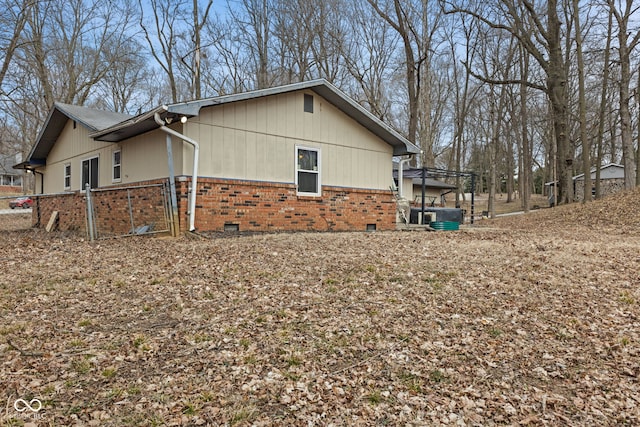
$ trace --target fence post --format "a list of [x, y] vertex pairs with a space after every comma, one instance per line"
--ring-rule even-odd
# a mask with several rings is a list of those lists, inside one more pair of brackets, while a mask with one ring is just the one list
[[95, 241], [95, 227], [92, 203], [91, 192], [90, 184], [86, 183], [85, 187], [87, 214], [88, 230], [90, 241]]
[[35, 197], [36, 203], [36, 213], [37, 221], [35, 226], [36, 228], [40, 228], [41, 224], [41, 216], [40, 201], [40, 197]]
[[166, 147], [168, 159], [169, 178], [170, 194], [171, 224], [172, 236], [177, 237], [179, 233], [179, 212], [178, 208], [175, 181], [173, 160], [172, 147], [172, 139], [171, 134], [167, 133], [166, 138]]
[[134, 219], [133, 213], [131, 200], [130, 189], [127, 189], [127, 196], [129, 213], [131, 225], [131, 234], [135, 234], [135, 230]]

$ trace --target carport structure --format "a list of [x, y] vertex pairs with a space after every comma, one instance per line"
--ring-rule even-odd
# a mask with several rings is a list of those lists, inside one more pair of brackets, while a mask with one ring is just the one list
[[470, 223], [474, 224], [475, 196], [475, 183], [477, 174], [473, 172], [465, 172], [429, 167], [423, 167], [421, 168], [412, 168], [403, 170], [402, 175], [403, 178], [421, 179], [422, 196], [421, 207], [421, 211], [423, 219], [426, 209], [425, 197], [426, 195], [426, 180], [430, 178], [435, 179], [460, 178], [471, 178], [471, 190], [470, 213]]

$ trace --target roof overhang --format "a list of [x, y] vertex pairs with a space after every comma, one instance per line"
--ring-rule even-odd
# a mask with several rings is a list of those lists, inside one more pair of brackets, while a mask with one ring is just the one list
[[43, 127], [35, 143], [27, 157], [28, 161], [20, 164], [23, 165], [26, 163], [31, 164], [40, 164], [44, 165], [46, 163], [46, 159], [50, 151], [64, 127], [68, 118], [63, 112], [54, 106], [50, 111]]
[[38, 137], [27, 158], [27, 162], [22, 162], [20, 165], [27, 163], [38, 166], [44, 166], [46, 163], [46, 159], [51, 149], [58, 139], [68, 120], [74, 120], [91, 131], [95, 131], [100, 128], [109, 126], [122, 120], [129, 115], [124, 114], [71, 105], [60, 103], [55, 103], [49, 112], [42, 129]]
[[[159, 114], [163, 120], [171, 121], [172, 117], [170, 117], [167, 110], [167, 106], [161, 106], [122, 122], [116, 124], [108, 128], [97, 131], [89, 134], [90, 137], [100, 141], [113, 142], [119, 142], [127, 139], [147, 132], [159, 128], [154, 118], [155, 114]], [[192, 117], [193, 115], [187, 116]]]
[[207, 107], [303, 90], [310, 90], [321, 96], [377, 136], [392, 146], [394, 156], [400, 156], [420, 153], [420, 149], [409, 141], [395, 130], [380, 120], [333, 85], [324, 79], [320, 79], [278, 87], [187, 102], [165, 105], [108, 128], [91, 133], [89, 136], [100, 141], [118, 142], [155, 129], [159, 127], [154, 118], [156, 113], [169, 122], [178, 121], [183, 117], [191, 118], [199, 115], [201, 109]]
[[[450, 184], [430, 178], [425, 178], [425, 187], [431, 188], [444, 189], [457, 189], [456, 185]], [[421, 186], [422, 182], [421, 178], [412, 178], [412, 184], [415, 186]]]
[[33, 171], [38, 168], [46, 165], [44, 164], [46, 163], [39, 163], [31, 161], [24, 161], [22, 162], [12, 166], [13, 169], [20, 170]]

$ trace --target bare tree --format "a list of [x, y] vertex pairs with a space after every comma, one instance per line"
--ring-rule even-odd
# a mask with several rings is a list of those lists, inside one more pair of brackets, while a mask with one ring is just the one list
[[386, 121], [392, 121], [394, 115], [392, 106], [393, 78], [395, 71], [393, 65], [395, 61], [398, 42], [398, 35], [390, 30], [388, 24], [381, 24], [378, 16], [367, 4], [366, 8], [361, 2], [354, 2], [353, 9], [348, 12], [347, 18], [352, 27], [351, 37], [345, 38], [341, 46], [345, 66], [360, 90], [354, 90], [355, 97], [377, 117]]
[[255, 63], [245, 47], [248, 42], [245, 36], [245, 29], [238, 26], [235, 21], [218, 19], [208, 24], [208, 34], [219, 34], [224, 35], [211, 41], [211, 56], [204, 80], [213, 92], [221, 95], [246, 91], [257, 87], [258, 74], [269, 76], [265, 69], [264, 75], [257, 71]]
[[561, 41], [562, 25], [559, 16], [558, 0], [548, 0], [545, 5], [538, 6], [531, 0], [501, 0], [492, 5], [486, 5], [482, 8], [472, 9], [453, 1], [449, 3], [449, 13], [461, 13], [470, 15], [488, 27], [511, 34], [536, 61], [544, 72], [545, 76], [544, 84], [534, 81], [523, 81], [519, 79], [499, 80], [486, 75], [474, 74], [486, 83], [499, 84], [523, 84], [545, 92], [551, 104], [553, 128], [558, 154], [556, 167], [559, 173], [560, 195], [561, 202], [568, 203], [573, 200], [572, 171], [573, 157], [567, 133], [568, 123], [567, 65]]
[[[471, 85], [471, 76], [465, 67], [460, 66], [457, 60], [459, 50], [463, 51], [463, 63], [473, 62], [476, 51], [473, 40], [477, 35], [477, 26], [472, 22], [468, 22], [464, 15], [455, 24], [450, 26], [451, 32], [447, 38], [453, 59], [451, 69], [451, 83], [449, 87], [453, 88], [455, 102], [453, 108], [454, 115], [453, 132], [454, 169], [460, 173], [463, 169], [463, 159], [465, 144], [465, 132], [469, 111], [482, 85]], [[456, 205], [460, 204], [460, 195], [465, 196], [459, 175], [456, 179]], [[453, 30], [459, 26], [459, 31]]]
[[[220, 57], [216, 60], [223, 70], [228, 67], [227, 72], [234, 83], [230, 86], [239, 89], [243, 86], [260, 89], [270, 87], [274, 84], [272, 49], [273, 20], [276, 19], [276, 5], [273, 0], [240, 0], [235, 7], [228, 6], [229, 18], [226, 22], [218, 20], [213, 27], [218, 32], [225, 35], [214, 42], [216, 53]], [[250, 81], [237, 81], [247, 78], [238, 76], [246, 74], [236, 67], [243, 66]]]
[[[153, 11], [153, 20], [154, 32], [150, 30], [144, 20], [144, 12], [140, 16], [140, 25], [150, 48], [151, 54], [154, 59], [163, 70], [168, 80], [173, 102], [178, 102], [179, 98], [176, 67], [179, 60], [179, 55], [176, 51], [176, 46], [180, 35], [179, 22], [185, 1], [173, 2], [166, 2], [155, 0], [151, 0], [150, 5]], [[140, 11], [144, 10], [142, 0], [139, 0]]]
[[607, 106], [607, 99], [609, 80], [610, 67], [609, 66], [612, 37], [613, 19], [613, 14], [611, 8], [608, 8], [608, 18], [606, 44], [604, 49], [603, 70], [603, 74], [598, 115], [598, 125], [596, 139], [597, 148], [596, 151], [596, 165], [595, 188], [596, 192], [595, 196], [599, 199], [601, 196], [601, 182], [600, 182], [603, 153], [605, 122], [605, 117]]
[[277, 40], [277, 52], [280, 62], [278, 72], [282, 83], [288, 83], [302, 81], [316, 77], [314, 59], [312, 50], [316, 36], [313, 27], [313, 11], [305, 0], [290, 0], [286, 1], [279, 1], [276, 7], [277, 11], [274, 26], [274, 33]]
[[3, 12], [0, 18], [0, 51], [3, 58], [0, 68], [0, 94], [2, 94], [2, 84], [7, 73], [14, 54], [19, 45], [22, 33], [26, 23], [30, 10], [33, 5], [34, 0], [3, 0], [0, 4]]
[[580, 138], [582, 145], [583, 177], [583, 204], [592, 199], [592, 192], [590, 146], [590, 141], [587, 136], [586, 109], [585, 78], [585, 69], [583, 55], [583, 36], [581, 31], [580, 12], [578, 4], [578, 0], [572, 0], [574, 27], [575, 25], [575, 36], [577, 63], [578, 85], [579, 107], [578, 115], [579, 119], [580, 134]]
[[202, 94], [202, 61], [203, 49], [201, 33], [203, 29], [207, 24], [213, 0], [208, 0], [201, 14], [197, 0], [193, 0], [191, 6], [187, 0], [168, 2], [157, 0], [149, 0], [149, 5], [152, 10], [151, 25], [147, 22], [144, 12], [145, 8], [141, 0], [138, 0], [140, 15], [139, 23], [149, 47], [151, 56], [164, 72], [170, 88], [172, 101], [177, 102], [186, 98], [200, 98]]
[[[150, 71], [147, 67], [147, 57], [143, 54], [144, 48], [137, 41], [131, 40], [127, 46], [114, 46], [106, 53], [107, 57], [117, 56], [117, 66], [110, 67], [95, 88], [97, 97], [90, 102], [95, 106], [102, 109], [125, 113], [133, 113], [147, 107], [151, 108], [153, 96], [149, 92], [154, 85], [149, 82]], [[115, 63], [115, 58], [111, 60]]]
[[[404, 2], [400, 0], [388, 0], [384, 2], [380, 0], [366, 0], [371, 6], [399, 35], [403, 45], [408, 103], [408, 124], [407, 135], [410, 141], [417, 142], [419, 116], [419, 104], [421, 85], [420, 79], [422, 75], [420, 68], [425, 60], [426, 51], [422, 49], [423, 43], [423, 32], [419, 30], [418, 26], [421, 22], [421, 14], [414, 7], [416, 2]], [[426, 147], [422, 147], [424, 154], [421, 163], [427, 165], [427, 158]]]
[[519, 64], [519, 71], [523, 82], [519, 84], [520, 122], [521, 127], [520, 136], [521, 142], [519, 156], [519, 175], [518, 180], [521, 197], [521, 201], [524, 212], [528, 212], [530, 208], [530, 199], [532, 187], [531, 179], [533, 158], [531, 143], [529, 136], [529, 125], [528, 96], [528, 87], [524, 82], [529, 80], [529, 56], [520, 45]]
[[201, 81], [201, 61], [202, 53], [201, 32], [208, 19], [213, 0], [208, 0], [201, 19], [199, 17], [199, 9], [198, 0], [193, 0], [193, 6], [192, 10], [193, 16], [193, 33], [192, 37], [193, 45], [193, 66], [191, 68], [193, 76], [194, 95], [196, 99], [200, 99], [202, 96]]
[[631, 0], [620, 1], [620, 9], [617, 8], [615, 0], [606, 0], [618, 26], [618, 45], [620, 67], [619, 100], [620, 127], [623, 157], [624, 173], [624, 180], [625, 188], [629, 189], [635, 187], [636, 183], [636, 172], [635, 151], [633, 145], [633, 140], [631, 124], [631, 117], [629, 107], [631, 97], [630, 92], [631, 71], [630, 70], [631, 64], [630, 60], [631, 54], [638, 45], [640, 41], [640, 31], [636, 31], [632, 37], [629, 26], [631, 19], [640, 8], [637, 3], [635, 3]]
[[[82, 0], [68, 0], [59, 2], [34, 2], [27, 19], [23, 46], [20, 51], [20, 66], [38, 81], [39, 89], [36, 93], [41, 96], [48, 109], [56, 101], [83, 104], [88, 100], [96, 86], [121, 58], [120, 53], [126, 51], [126, 46], [131, 36], [129, 31], [130, 14], [117, 3], [95, 1], [90, 3]], [[120, 51], [113, 51], [114, 46], [120, 47]]]

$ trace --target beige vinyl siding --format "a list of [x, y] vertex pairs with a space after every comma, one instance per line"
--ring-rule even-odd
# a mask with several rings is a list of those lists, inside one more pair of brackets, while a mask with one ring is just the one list
[[[46, 193], [56, 193], [66, 191], [76, 191], [80, 189], [82, 176], [82, 161], [94, 157], [99, 157], [99, 185], [106, 185], [111, 184], [111, 156], [113, 144], [105, 142], [95, 141], [88, 136], [89, 130], [78, 122], [75, 127], [73, 120], [68, 120], [47, 158], [47, 166], [45, 170], [45, 182], [44, 189]], [[71, 166], [71, 189], [64, 190], [64, 167], [68, 162]]]
[[410, 201], [413, 201], [415, 196], [414, 195], [414, 191], [412, 178], [404, 178], [403, 181], [403, 190], [402, 188], [403, 193], [403, 197]]
[[[309, 92], [314, 98], [314, 113], [306, 113], [303, 109], [304, 92], [294, 92], [221, 105], [202, 109], [199, 116], [189, 120], [185, 126], [185, 134], [199, 142], [201, 147], [200, 156], [199, 175], [203, 176], [291, 183], [295, 182], [295, 146], [301, 146], [320, 149], [321, 153], [322, 185], [375, 189], [387, 189], [391, 183], [392, 147], [377, 137], [315, 93]], [[185, 173], [190, 173], [191, 167], [189, 159], [191, 150], [188, 146], [184, 151], [184, 163]]]
[[[76, 191], [80, 190], [82, 176], [82, 161], [98, 156], [99, 180], [99, 186], [103, 187], [118, 184], [134, 183], [141, 181], [168, 177], [168, 165], [166, 149], [166, 134], [159, 130], [150, 132], [130, 139], [120, 143], [113, 143], [96, 141], [88, 137], [89, 132], [85, 127], [79, 124], [73, 130], [73, 121], [69, 120], [52, 149], [47, 159], [47, 166], [44, 171], [45, 177], [45, 189], [46, 193], [64, 192], [64, 164], [71, 163], [71, 188], [66, 191]], [[182, 168], [183, 142], [173, 138], [174, 169], [177, 176], [182, 174]], [[113, 165], [113, 152], [121, 150], [121, 180], [115, 184], [112, 179]]]
[[[155, 130], [126, 140], [118, 144], [114, 144], [113, 151], [116, 151], [120, 146], [121, 152], [121, 175], [123, 184], [168, 177], [168, 161], [166, 147], [166, 133], [159, 130]], [[183, 174], [182, 158], [183, 156], [183, 146], [189, 145], [172, 136], [172, 148], [174, 160], [174, 172], [176, 176]], [[111, 159], [109, 159], [109, 173], [111, 173]], [[179, 132], [183, 131], [179, 127], [175, 128]]]

